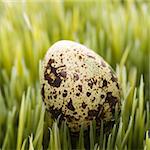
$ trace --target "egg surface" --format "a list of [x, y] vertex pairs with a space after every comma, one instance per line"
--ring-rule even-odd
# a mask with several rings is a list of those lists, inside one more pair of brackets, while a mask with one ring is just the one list
[[57, 42], [49, 48], [42, 62], [41, 63], [40, 74], [41, 90], [42, 98], [45, 104], [47, 110], [51, 115], [53, 119], [57, 119], [59, 117], [59, 121], [65, 120], [68, 126], [72, 132], [78, 132], [82, 124], [85, 130], [90, 124], [91, 120], [96, 120], [96, 125], [99, 129], [102, 119], [105, 126], [109, 126], [110, 123], [114, 121], [115, 115], [115, 111], [120, 111], [121, 102], [120, 97], [120, 88], [117, 77], [112, 69], [105, 60], [93, 51], [81, 44], [71, 41], [64, 40]]

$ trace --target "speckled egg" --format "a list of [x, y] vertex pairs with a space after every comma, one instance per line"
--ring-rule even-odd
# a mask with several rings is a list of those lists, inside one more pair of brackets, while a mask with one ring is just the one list
[[121, 105], [120, 96], [120, 88], [117, 77], [112, 69], [104, 59], [90, 49], [78, 43], [71, 41], [67, 41], [63, 40], [57, 42], [49, 48], [41, 64], [40, 72], [41, 90], [42, 98], [45, 104], [47, 111], [51, 114], [52, 118], [56, 119], [59, 117], [60, 121], [65, 120], [68, 126], [72, 132], [78, 132], [82, 124], [85, 130], [90, 124], [91, 120], [96, 120], [97, 129], [100, 125], [102, 119], [105, 127], [109, 126], [110, 123], [114, 122], [115, 115], [115, 111], [120, 111], [120, 103]]

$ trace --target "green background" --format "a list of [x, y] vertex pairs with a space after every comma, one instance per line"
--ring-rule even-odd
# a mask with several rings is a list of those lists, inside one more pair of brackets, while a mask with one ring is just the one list
[[[131, 0], [125, 1], [111, 0], [100, 0], [96, 1], [88, 0], [81, 1], [77, 0], [71, 1], [58, 1], [48, 0], [46, 1], [24, 1], [20, 2], [0, 1], [0, 148], [5, 149], [40, 149], [48, 147], [50, 149], [71, 149], [72, 145], [70, 141], [72, 138], [65, 123], [64, 122], [59, 129], [55, 120], [51, 128], [47, 128], [50, 121], [45, 113], [40, 94], [39, 75], [39, 60], [43, 58], [48, 48], [57, 41], [63, 39], [72, 40], [83, 44], [92, 49], [102, 56], [116, 71], [122, 87], [122, 104], [121, 117], [118, 123], [117, 122], [112, 130], [109, 134], [104, 134], [102, 125], [100, 133], [96, 136], [94, 124], [91, 124], [89, 134], [90, 142], [90, 148], [95, 150], [102, 149], [150, 149], [150, 128], [150, 97], [149, 93], [150, 89], [150, 1], [137, 1]], [[80, 134], [75, 141], [75, 147], [79, 149], [84, 149], [84, 141], [87, 141], [83, 135], [83, 130], [82, 128]]]

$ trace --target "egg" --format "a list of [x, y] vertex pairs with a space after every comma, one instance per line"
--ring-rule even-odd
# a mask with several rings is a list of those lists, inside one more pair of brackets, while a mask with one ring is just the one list
[[89, 127], [91, 121], [94, 120], [96, 121], [96, 127], [99, 128], [102, 120], [104, 124], [104, 128], [107, 128], [115, 119], [115, 111], [120, 112], [121, 103], [120, 96], [120, 86], [117, 77], [115, 73], [108, 63], [100, 56], [90, 49], [83, 45], [72, 41], [63, 40], [57, 42], [50, 47], [47, 52], [44, 58], [41, 62], [40, 74], [41, 92], [43, 101], [45, 104], [46, 110], [50, 113], [52, 118], [55, 119], [59, 118], [60, 122], [65, 120], [71, 132], [79, 132], [82, 125], [85, 130]]

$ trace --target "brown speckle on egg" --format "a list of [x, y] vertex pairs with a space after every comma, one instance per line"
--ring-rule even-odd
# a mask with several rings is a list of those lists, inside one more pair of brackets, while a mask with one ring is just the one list
[[82, 85], [78, 85], [78, 89], [81, 93], [82, 91]]
[[49, 107], [48, 111], [53, 115], [51, 116], [55, 119], [56, 118], [58, 118], [58, 116], [62, 116], [61, 117], [63, 120], [64, 116], [62, 112], [62, 108], [59, 109], [55, 108], [54, 107], [54, 106], [50, 107]]
[[67, 90], [64, 90], [63, 94], [61, 95], [64, 97], [68, 96], [67, 95]]
[[45, 92], [44, 88], [45, 84], [43, 84], [41, 89], [41, 93], [43, 101], [44, 101], [45, 97]]
[[87, 105], [84, 101], [82, 104], [82, 108], [85, 109]]
[[117, 77], [115, 77], [113, 72], [111, 70], [110, 74], [111, 72], [111, 79], [113, 82], [117, 82]]
[[92, 90], [93, 84], [93, 83], [90, 79], [90, 81], [88, 81], [88, 85]]
[[67, 105], [67, 108], [73, 111], [75, 110], [75, 109], [72, 103], [72, 99], [70, 97], [70, 100]]
[[75, 115], [78, 113], [76, 112], [72, 113]]
[[82, 56], [79, 56], [80, 61], [82, 58]]
[[103, 99], [105, 97], [102, 93], [101, 98]]
[[103, 86], [102, 87], [108, 86], [107, 85], [107, 80], [104, 79], [103, 82]]
[[101, 61], [101, 63], [102, 67], [106, 67], [106, 63], [105, 65], [104, 61]]
[[113, 105], [114, 107], [117, 101], [117, 98], [116, 97], [112, 95], [112, 92], [108, 92], [106, 98], [106, 102], [108, 102], [112, 108]]
[[92, 102], [94, 102], [96, 98], [94, 97], [93, 96]]
[[87, 54], [88, 57], [94, 59], [95, 59], [95, 57], [91, 55]]
[[76, 93], [76, 96], [80, 96], [80, 93]]
[[89, 92], [86, 93], [87, 97], [88, 97], [92, 94]]
[[54, 95], [54, 99], [58, 98], [57, 97], [57, 95]]
[[61, 77], [66, 78], [67, 74], [65, 71], [61, 71], [63, 72], [60, 72], [60, 76], [63, 76]]
[[74, 73], [73, 76], [74, 77], [74, 81], [80, 80], [79, 79], [79, 75], [76, 73]]

